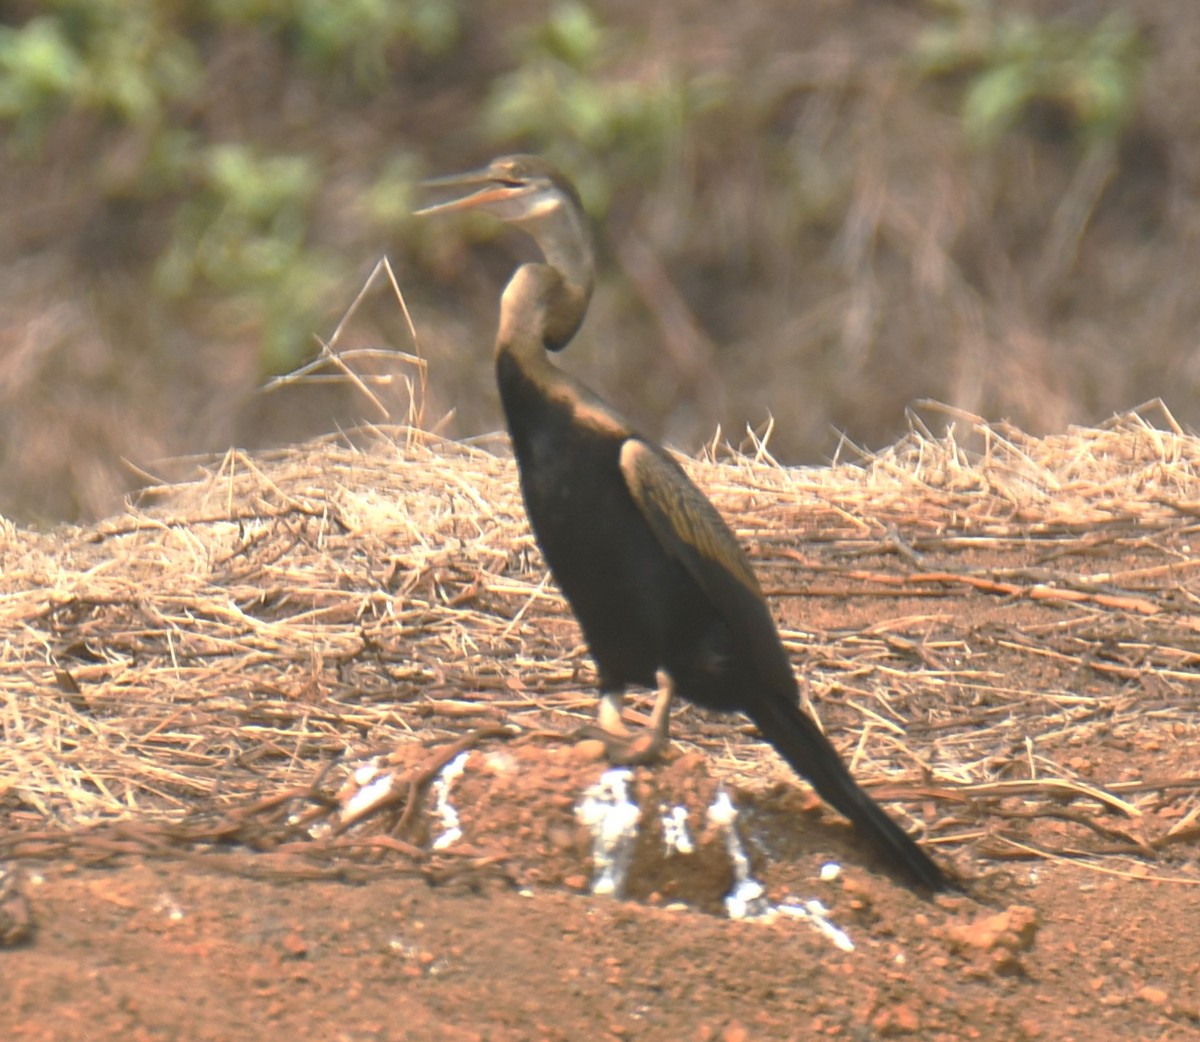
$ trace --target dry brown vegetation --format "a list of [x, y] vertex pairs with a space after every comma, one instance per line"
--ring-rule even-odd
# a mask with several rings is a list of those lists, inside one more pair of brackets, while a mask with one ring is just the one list
[[[518, 501], [512, 463], [487, 451], [407, 429], [365, 431], [263, 456], [229, 453], [186, 483], [148, 488], [131, 511], [95, 525], [40, 534], [7, 527], [0, 553], [0, 623], [6, 636], [0, 678], [8, 756], [0, 768], [0, 788], [11, 829], [0, 852], [21, 853], [29, 827], [56, 845], [91, 827], [122, 821], [177, 826], [155, 840], [214, 840], [214, 820], [266, 797], [316, 798], [305, 788], [376, 750], [415, 738], [448, 740], [469, 723], [516, 725], [525, 734], [567, 730], [591, 714], [590, 667], [566, 608], [544, 573]], [[1038, 440], [1006, 428], [975, 426], [982, 454], [918, 432], [866, 462], [819, 469], [781, 469], [766, 452], [691, 464], [694, 474], [748, 542], [771, 599], [784, 605], [785, 639], [803, 664], [818, 711], [836, 713], [841, 741], [855, 748], [863, 778], [917, 787], [948, 821], [939, 843], [975, 857], [1015, 853], [982, 809], [1011, 791], [1037, 807], [1080, 796], [1129, 819], [1128, 834], [1101, 827], [1099, 849], [1146, 854], [1195, 837], [1194, 770], [1098, 791], [1072, 767], [1070, 755], [1093, 732], [1126, 726], [1194, 741], [1197, 655], [1193, 540], [1200, 503], [1200, 440], [1131, 414], [1108, 426]], [[925, 607], [863, 628], [813, 628], [809, 604], [834, 594]], [[984, 626], [956, 621], [955, 603], [982, 596], [997, 603], [1046, 605], [1063, 612], [1057, 624]], [[1038, 675], [1044, 661], [1066, 674], [1103, 674], [1119, 680], [1119, 693], [1092, 694], [1086, 685], [1040, 686], [988, 663], [989, 648]], [[762, 775], [764, 748], [741, 743], [726, 752], [722, 769], [742, 780]], [[1048, 737], [1055, 739], [1026, 764], [1013, 735]], [[1032, 553], [1023, 567], [997, 567], [1006, 552]], [[1124, 559], [1120, 570], [1089, 568], [1096, 557]], [[1148, 827], [1147, 804], [1171, 827]], [[983, 552], [991, 566], [970, 565]]]

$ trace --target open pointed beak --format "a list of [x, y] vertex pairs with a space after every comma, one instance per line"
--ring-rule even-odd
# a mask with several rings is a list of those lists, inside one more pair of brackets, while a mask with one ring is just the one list
[[487, 207], [505, 203], [523, 196], [529, 192], [529, 186], [521, 184], [505, 184], [497, 182], [495, 174], [488, 169], [433, 178], [421, 182], [422, 188], [456, 188], [467, 189], [479, 186], [479, 190], [458, 198], [436, 204], [414, 211], [414, 216], [421, 216]]

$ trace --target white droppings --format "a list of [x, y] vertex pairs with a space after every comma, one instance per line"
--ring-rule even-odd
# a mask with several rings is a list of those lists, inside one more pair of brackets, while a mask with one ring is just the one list
[[820, 880], [827, 883], [835, 881], [841, 876], [841, 866], [833, 862], [827, 862], [821, 868], [819, 875]]
[[343, 823], [351, 823], [368, 813], [391, 795], [396, 783], [395, 775], [388, 773], [378, 773], [378, 763], [371, 761], [357, 768], [354, 774], [355, 781], [361, 786], [346, 802], [342, 811]]
[[626, 882], [636, 841], [640, 812], [628, 797], [628, 781], [633, 773], [627, 769], [620, 768], [607, 770], [597, 784], [588, 789], [576, 810], [577, 817], [591, 830], [593, 837], [593, 893], [619, 896]]
[[695, 848], [687, 827], [688, 812], [686, 808], [681, 805], [677, 805], [668, 811], [664, 811], [661, 819], [662, 823], [666, 853], [668, 857], [675, 854], [688, 855], [694, 853]]
[[431, 787], [435, 800], [434, 813], [442, 820], [443, 832], [432, 842], [432, 849], [438, 850], [446, 849], [462, 837], [459, 815], [449, 801], [449, 793], [453, 784], [462, 774], [470, 755], [469, 751], [464, 751], [451, 761], [438, 773]]
[[750, 919], [762, 917], [771, 909], [762, 885], [752, 877], [750, 862], [736, 828], [737, 810], [726, 791], [721, 789], [713, 803], [708, 809], [708, 816], [711, 823], [724, 832], [726, 848], [731, 861], [734, 875], [734, 884], [724, 900], [728, 915], [734, 919]]
[[736, 920], [760, 920], [769, 917], [773, 910], [765, 896], [765, 892], [761, 884], [753, 878], [735, 880], [733, 888], [725, 898], [726, 911], [730, 918]]
[[726, 790], [722, 788], [718, 793], [713, 803], [708, 809], [708, 816], [711, 823], [717, 826], [731, 826], [736, 820], [737, 812]]
[[372, 782], [379, 770], [379, 757], [373, 757], [359, 765], [353, 772], [354, 783], [361, 787], [365, 786]]
[[[782, 915], [807, 921], [841, 951], [850, 952], [855, 949], [848, 935], [828, 919], [829, 911], [819, 901], [811, 900], [802, 903], [772, 904], [767, 897], [764, 888], [751, 874], [751, 865], [737, 830], [737, 810], [726, 791], [721, 790], [708, 810], [709, 821], [716, 827], [724, 831], [726, 846], [734, 871], [734, 884], [724, 901], [730, 918], [770, 922]], [[840, 873], [840, 866], [829, 862], [821, 869], [821, 878], [827, 880], [836, 879]]]
[[185, 914], [184, 910], [175, 900], [172, 896], [164, 892], [159, 898], [154, 907], [154, 911], [164, 914], [169, 921], [177, 922], [183, 919]]
[[832, 923], [828, 917], [830, 912], [820, 901], [813, 899], [800, 904], [786, 904], [778, 906], [777, 913], [808, 921], [820, 933], [832, 942], [839, 950], [848, 953], [856, 949], [846, 932]]

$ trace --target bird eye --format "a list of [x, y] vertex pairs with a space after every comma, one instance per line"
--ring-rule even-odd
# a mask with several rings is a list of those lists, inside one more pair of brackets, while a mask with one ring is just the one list
[[527, 174], [523, 165], [516, 162], [509, 161], [502, 164], [497, 171], [497, 180], [506, 186], [515, 187], [525, 184], [527, 180]]

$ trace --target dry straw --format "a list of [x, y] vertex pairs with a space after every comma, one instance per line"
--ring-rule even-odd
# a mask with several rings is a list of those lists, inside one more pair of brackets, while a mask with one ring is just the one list
[[[0, 856], [112, 855], [214, 842], [313, 841], [297, 831], [297, 803], [326, 810], [347, 764], [402, 743], [472, 741], [514, 724], [523, 734], [570, 731], [593, 713], [592, 670], [570, 614], [546, 574], [525, 522], [506, 445], [448, 443], [412, 427], [377, 427], [276, 452], [199, 461], [190, 479], [145, 489], [123, 515], [85, 527], [41, 533], [0, 526]], [[935, 844], [972, 844], [977, 857], [1115, 852], [1166, 855], [1197, 836], [1197, 694], [1200, 689], [1195, 540], [1200, 509], [1200, 440], [1144, 408], [1101, 427], [1042, 438], [958, 416], [954, 434], [935, 437], [921, 426], [885, 452], [821, 468], [780, 468], [761, 443], [748, 454], [720, 452], [687, 465], [749, 547], [819, 716], [879, 798], [922, 800]], [[687, 709], [677, 713], [677, 740], [703, 749], [716, 771], [746, 784], [789, 777], [746, 726]], [[421, 852], [396, 838], [392, 848], [416, 858]]]

